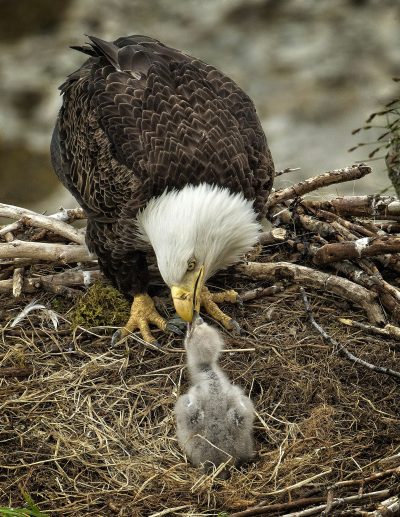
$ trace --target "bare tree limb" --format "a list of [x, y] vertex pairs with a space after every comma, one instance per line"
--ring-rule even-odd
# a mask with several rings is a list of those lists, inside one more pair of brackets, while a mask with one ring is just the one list
[[281, 285], [275, 285], [268, 287], [264, 288], [260, 287], [254, 289], [243, 293], [240, 293], [239, 298], [242, 302], [261, 298], [263, 297], [272, 296], [284, 290], [284, 287]]
[[320, 209], [332, 212], [342, 216], [355, 216], [363, 218], [372, 216], [377, 219], [387, 219], [400, 220], [400, 201], [396, 198], [391, 196], [375, 195], [366, 195], [364, 196], [349, 196], [339, 197], [326, 201], [319, 201], [307, 199], [302, 201], [302, 205], [311, 209]]
[[285, 200], [301, 196], [317, 189], [334, 184], [358, 179], [363, 177], [371, 172], [371, 168], [364, 164], [361, 164], [332, 171], [330, 171], [312, 178], [307, 179], [290, 187], [277, 191], [269, 196], [267, 207], [269, 208]]
[[365, 237], [352, 241], [326, 244], [317, 251], [314, 257], [314, 263], [318, 265], [331, 263], [347, 259], [355, 259], [363, 257], [367, 257], [390, 253], [396, 253], [400, 252], [400, 237], [386, 236], [377, 236], [373, 237]]
[[[22, 292], [34, 292], [41, 287], [52, 285], [55, 289], [63, 287], [89, 286], [96, 281], [105, 279], [99, 270], [83, 270], [81, 271], [73, 270], [63, 272], [52, 275], [45, 275], [37, 277], [25, 278], [23, 283]], [[6, 280], [0, 280], [0, 292], [10, 292], [13, 288], [13, 279]]]
[[278, 503], [250, 508], [245, 510], [231, 514], [230, 513], [230, 517], [250, 517], [258, 515], [265, 515], [265, 514], [283, 511], [315, 504], [326, 501], [326, 497], [311, 497], [309, 498], [303, 498], [291, 501], [287, 503]]
[[400, 501], [399, 496], [393, 496], [381, 502], [376, 510], [371, 512], [362, 512], [362, 517], [395, 517], [400, 515]]
[[382, 328], [356, 321], [352, 319], [346, 318], [338, 318], [339, 321], [345, 325], [354, 327], [379, 335], [389, 338], [394, 338], [392, 339], [400, 340], [400, 327], [389, 324]]
[[32, 258], [32, 259], [49, 261], [65, 263], [90, 261], [95, 260], [95, 256], [89, 253], [86, 245], [74, 245], [56, 244], [29, 242], [19, 240], [15, 240], [9, 243], [0, 243], [0, 258]]
[[277, 177], [281, 175], [289, 173], [294, 172], [301, 170], [301, 168], [286, 168], [284, 169], [279, 171], [275, 171], [275, 177]]
[[[0, 203], [0, 217], [19, 219], [19, 223], [22, 225], [28, 225], [46, 229], [55, 233], [73, 242], [80, 244], [84, 244], [85, 240], [84, 235], [79, 231], [67, 223], [62, 221], [60, 217], [52, 217], [39, 214], [26, 209], [10, 205]], [[10, 227], [6, 228], [0, 229], [0, 235], [3, 235], [8, 232]]]
[[[379, 491], [363, 494], [359, 494], [351, 496], [336, 498], [331, 502], [331, 509], [340, 506], [347, 504], [351, 504], [363, 502], [371, 502], [382, 499], [390, 495], [390, 490], [383, 490]], [[306, 517], [311, 515], [322, 514], [323, 511], [326, 510], [327, 504], [316, 507], [310, 508], [299, 512], [284, 514], [280, 517]]]
[[274, 228], [272, 229], [264, 232], [259, 235], [259, 243], [262, 245], [278, 243], [284, 242], [288, 235], [288, 234], [287, 230], [283, 228]]
[[22, 292], [23, 284], [24, 278], [23, 280], [23, 275], [24, 269], [22, 268], [15, 268], [13, 273], [12, 286], [12, 291], [13, 297], [18, 298], [19, 298]]
[[332, 346], [336, 352], [345, 357], [352, 362], [363, 366], [373, 371], [393, 377], [398, 381], [400, 381], [400, 372], [398, 372], [389, 368], [378, 366], [363, 360], [355, 356], [344, 347], [344, 345], [341, 345], [328, 334], [315, 320], [313, 316], [312, 310], [305, 292], [301, 286], [300, 291], [302, 295], [306, 311], [310, 322], [323, 338], [325, 342]]
[[236, 266], [236, 270], [252, 278], [257, 279], [277, 281], [284, 278], [300, 285], [329, 292], [351, 301], [365, 310], [369, 320], [373, 324], [382, 324], [385, 320], [384, 316], [380, 308], [375, 302], [376, 294], [348, 280], [335, 275], [331, 275], [326, 273], [303, 266], [286, 262], [264, 263], [249, 262], [249, 263]]

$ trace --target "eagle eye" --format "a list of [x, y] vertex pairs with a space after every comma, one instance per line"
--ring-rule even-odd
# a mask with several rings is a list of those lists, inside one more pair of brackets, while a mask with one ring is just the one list
[[187, 269], [189, 271], [195, 270], [194, 269], [196, 265], [196, 260], [193, 258], [192, 258], [188, 260], [188, 264]]

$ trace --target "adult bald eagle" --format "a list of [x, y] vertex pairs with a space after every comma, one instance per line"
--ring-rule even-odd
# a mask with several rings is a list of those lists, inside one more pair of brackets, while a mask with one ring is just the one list
[[213, 297], [203, 285], [213, 273], [234, 263], [256, 243], [260, 220], [273, 182], [274, 167], [267, 143], [252, 101], [232, 80], [212, 66], [146, 36], [121, 37], [112, 43], [89, 36], [90, 44], [74, 48], [90, 56], [80, 69], [71, 74], [61, 88], [63, 101], [52, 137], [51, 152], [53, 166], [59, 178], [87, 213], [88, 221], [86, 238], [89, 249], [97, 255], [102, 271], [123, 294], [134, 299], [129, 320], [118, 336], [139, 328], [145, 341], [154, 341], [149, 322], [164, 330], [169, 326], [158, 313], [147, 291], [148, 276], [144, 243], [150, 244], [154, 250], [161, 275], [170, 288], [177, 313], [186, 321], [191, 321], [201, 304], [228, 328], [232, 326], [232, 320], [221, 312], [214, 301], [235, 301], [236, 294], [229, 292]]

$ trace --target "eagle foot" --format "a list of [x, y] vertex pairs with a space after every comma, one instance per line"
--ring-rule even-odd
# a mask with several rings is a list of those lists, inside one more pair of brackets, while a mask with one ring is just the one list
[[150, 329], [150, 323], [153, 324], [161, 330], [177, 332], [177, 330], [174, 325], [168, 325], [168, 323], [157, 311], [151, 297], [147, 294], [137, 294], [134, 298], [131, 308], [130, 317], [125, 326], [114, 333], [112, 340], [112, 345], [129, 335], [134, 331], [139, 330], [144, 341], [153, 345], [158, 346], [157, 340], [153, 335]]
[[232, 303], [241, 303], [238, 293], [234, 290], [220, 291], [221, 292], [212, 293], [204, 286], [201, 292], [201, 304], [206, 312], [208, 314], [217, 321], [221, 323], [227, 330], [233, 330], [240, 334], [241, 329], [238, 323], [233, 319], [227, 315], [219, 308], [217, 304], [225, 302]]

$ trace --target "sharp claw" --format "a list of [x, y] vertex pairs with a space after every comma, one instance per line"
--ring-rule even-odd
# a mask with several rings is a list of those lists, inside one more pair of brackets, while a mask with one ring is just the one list
[[166, 327], [167, 329], [168, 330], [176, 334], [181, 336], [184, 335], [184, 332], [178, 327], [170, 322], [168, 322]]
[[240, 335], [244, 334], [242, 329], [236, 320], [232, 319], [229, 321], [230, 327], [231, 325], [231, 330]]
[[149, 344], [151, 346], [153, 346], [158, 349], [159, 349], [163, 346], [156, 340], [153, 340], [153, 341], [146, 343]]
[[111, 346], [114, 346], [125, 337], [125, 336], [122, 331], [122, 329], [119, 329], [113, 333], [111, 340]]

